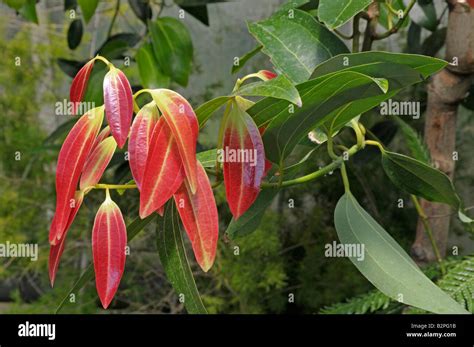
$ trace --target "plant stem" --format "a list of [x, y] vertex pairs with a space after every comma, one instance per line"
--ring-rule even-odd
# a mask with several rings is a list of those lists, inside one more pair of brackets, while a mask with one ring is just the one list
[[386, 151], [385, 150], [383, 146], [380, 142], [372, 140], [366, 140], [363, 142], [367, 145], [370, 145], [379, 147], [380, 151], [382, 152]]
[[351, 40], [354, 36], [354, 34], [350, 35], [347, 35], [342, 33], [336, 29], [334, 29], [334, 31], [337, 35], [346, 40]]
[[385, 32], [381, 34], [372, 33], [374, 34], [372, 36], [373, 40], [380, 40], [386, 38], [395, 33], [399, 30], [405, 21], [411, 9], [412, 9], [416, 2], [416, 0], [411, 0], [410, 2], [403, 12], [403, 15], [392, 28]]
[[109, 38], [111, 36], [112, 30], [118, 14], [120, 6], [120, 0], [117, 0], [117, 1], [114, 14], [111, 21], [107, 34], [107, 38]]
[[421, 219], [424, 229], [431, 243], [433, 250], [441, 271], [443, 275], [446, 274], [446, 269], [443, 262], [436, 242], [433, 236], [433, 233], [426, 215], [416, 196], [411, 194], [411, 197], [420, 219]]
[[354, 17], [353, 21], [353, 25], [352, 44], [352, 52], [355, 53], [359, 52], [359, 45], [360, 33], [359, 29], [360, 15], [358, 14]]
[[[344, 161], [342, 156], [336, 159], [331, 163], [324, 167], [314, 172], [304, 176], [299, 177], [295, 179], [274, 183], [262, 183], [261, 187], [265, 188], [286, 187], [306, 183], [312, 181], [333, 171], [339, 167]], [[351, 156], [361, 149], [356, 145], [354, 145], [346, 152]]]
[[345, 190], [345, 192], [349, 192], [350, 191], [350, 187], [347, 173], [345, 164], [343, 163], [342, 162], [340, 169], [341, 175], [342, 177]]

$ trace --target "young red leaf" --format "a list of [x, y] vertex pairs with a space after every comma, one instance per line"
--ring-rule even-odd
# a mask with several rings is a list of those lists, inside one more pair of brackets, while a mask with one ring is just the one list
[[149, 153], [143, 176], [142, 186], [140, 193], [140, 209], [139, 214], [142, 219], [156, 211], [165, 204], [182, 184], [184, 177], [184, 172], [183, 165], [174, 136], [164, 118], [160, 118], [154, 128], [150, 143]]
[[92, 151], [94, 151], [97, 146], [107, 137], [110, 136], [110, 128], [111, 127], [107, 126], [101, 130], [96, 138], [92, 147]]
[[[82, 203], [84, 195], [83, 191], [76, 191], [74, 199], [72, 201], [70, 213], [68, 217], [68, 221], [65, 229], [64, 234], [60, 241], [55, 245], [50, 245], [49, 264], [49, 275], [52, 288], [54, 285], [56, 274], [61, 256], [64, 250], [66, 237], [68, 231]], [[53, 225], [55, 222], [53, 218]]]
[[191, 242], [196, 259], [202, 270], [206, 272], [212, 267], [216, 253], [218, 234], [218, 216], [217, 209], [212, 189], [206, 173], [202, 166], [198, 161], [197, 168], [197, 189], [195, 194], [192, 193], [187, 179], [185, 179], [182, 185], [174, 195], [174, 199], [180, 216], [187, 234]]
[[141, 189], [142, 181], [149, 150], [151, 137], [154, 127], [159, 119], [159, 113], [155, 103], [151, 102], [143, 107], [138, 113], [135, 118], [132, 125], [130, 135], [128, 147], [129, 155], [129, 164], [133, 178], [139, 190]]
[[129, 134], [133, 112], [133, 100], [132, 91], [128, 80], [122, 71], [112, 66], [109, 71], [105, 76], [103, 84], [105, 109], [107, 119], [113, 136], [118, 144], [119, 148], [123, 147]]
[[265, 81], [270, 80], [278, 76], [276, 73], [266, 70], [260, 70], [256, 75], [256, 76]]
[[94, 59], [85, 64], [78, 72], [74, 78], [71, 85], [70, 90], [70, 100], [73, 104], [73, 113], [75, 114], [78, 107], [78, 103], [82, 101], [84, 94], [86, 90], [88, 81], [92, 70], [94, 65]]
[[224, 180], [226, 191], [226, 195], [230, 209], [235, 219], [237, 219], [251, 206], [259, 194], [261, 182], [264, 176], [265, 168], [265, 154], [262, 140], [258, 129], [252, 118], [243, 110], [239, 108], [236, 102], [233, 102], [231, 110], [224, 127], [224, 133], [223, 146], [221, 154], [221, 159], [223, 163]]
[[95, 148], [89, 156], [84, 167], [81, 177], [80, 182], [80, 189], [84, 190], [89, 187], [93, 186], [98, 183], [111, 159], [116, 149], [117, 145], [115, 139], [112, 137], [107, 137]]
[[160, 208], [158, 208], [157, 212], [162, 218], [164, 215], [164, 209], [165, 205], [161, 206]]
[[151, 90], [151, 94], [173, 134], [176, 141], [179, 152], [181, 156], [186, 176], [188, 179], [193, 194], [196, 190], [197, 185], [196, 168], [196, 146], [199, 129], [197, 118], [190, 104], [179, 94], [173, 91], [166, 89]]
[[54, 220], [50, 229], [49, 240], [52, 245], [55, 245], [62, 235], [65, 229], [70, 212], [69, 202], [74, 196], [82, 170], [92, 148], [95, 139], [98, 133], [103, 120], [104, 110], [103, 106], [91, 110], [81, 117], [71, 130], [64, 142], [59, 153], [56, 171], [56, 210]]
[[92, 238], [93, 261], [96, 278], [96, 288], [103, 307], [106, 309], [112, 300], [117, 290], [124, 270], [126, 257], [125, 250], [127, 242], [127, 237], [126, 228], [121, 211], [115, 202], [112, 201], [107, 190], [107, 197], [100, 207], [95, 218], [93, 229]]

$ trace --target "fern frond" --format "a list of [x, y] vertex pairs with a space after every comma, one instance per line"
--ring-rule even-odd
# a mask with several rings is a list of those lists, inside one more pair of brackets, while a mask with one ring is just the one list
[[406, 145], [410, 151], [412, 157], [429, 165], [431, 164], [431, 160], [429, 152], [419, 134], [408, 124], [404, 121], [397, 117], [395, 120], [399, 126], [399, 128], [404, 136]]
[[387, 309], [393, 301], [392, 299], [381, 292], [377, 290], [373, 290], [369, 292], [355, 297], [354, 297], [343, 303], [337, 303], [333, 305], [323, 308], [319, 313], [326, 314], [359, 314], [372, 313], [383, 310]]

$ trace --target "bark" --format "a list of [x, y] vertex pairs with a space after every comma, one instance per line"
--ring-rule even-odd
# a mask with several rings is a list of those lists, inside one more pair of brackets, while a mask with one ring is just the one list
[[[448, 22], [445, 59], [450, 62], [457, 60], [457, 65], [450, 65], [434, 76], [428, 87], [428, 100], [424, 133], [424, 138], [431, 155], [433, 165], [453, 178], [455, 166], [453, 155], [455, 151], [456, 131], [456, 117], [459, 104], [464, 98], [470, 87], [474, 71], [474, 9], [470, 9], [466, 3], [460, 3], [451, 0]], [[445, 257], [449, 231], [451, 210], [449, 206], [422, 200], [421, 205], [427, 216], [442, 257]], [[411, 251], [415, 261], [422, 265], [436, 260], [431, 244], [426, 234], [422, 223], [419, 218], [416, 233], [416, 238]]]

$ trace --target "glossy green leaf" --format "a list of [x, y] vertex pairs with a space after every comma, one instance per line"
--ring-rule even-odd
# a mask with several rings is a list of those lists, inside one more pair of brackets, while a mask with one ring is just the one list
[[[77, 294], [80, 289], [86, 285], [86, 284], [94, 279], [94, 267], [91, 262], [86, 269], [76, 281], [73, 285], [73, 287], [69, 290], [67, 294], [62, 300], [56, 309], [55, 313], [59, 313], [59, 312], [70, 298], [71, 294]], [[138, 217], [131, 223], [127, 227], [127, 237], [128, 243], [141, 231], [154, 219], [155, 219], [156, 215], [154, 214], [144, 219]]]
[[170, 83], [170, 77], [165, 75], [161, 70], [154, 56], [152, 47], [150, 43], [144, 43], [137, 52], [135, 59], [137, 63], [140, 77], [140, 81], [145, 88], [167, 88]]
[[157, 245], [159, 256], [167, 277], [178, 295], [184, 295], [184, 304], [188, 313], [197, 314], [205, 314], [207, 312], [201, 300], [186, 254], [179, 222], [179, 216], [173, 203], [167, 203], [165, 209], [163, 218], [159, 218], [157, 229]]
[[79, 7], [81, 8], [82, 14], [86, 23], [88, 23], [94, 14], [99, 2], [99, 0], [78, 0]]
[[286, 100], [297, 105], [297, 106], [301, 107], [302, 103], [300, 96], [297, 90], [293, 84], [285, 75], [280, 75], [272, 79], [266, 81], [262, 81], [245, 84], [238, 89], [234, 94], [244, 96], [260, 96], [271, 97], [277, 99], [281, 99]]
[[154, 54], [159, 66], [167, 76], [169, 76], [180, 85], [185, 86], [187, 85], [193, 57], [193, 48], [190, 35], [188, 30], [180, 20], [169, 17], [162, 17], [153, 22], [149, 22], [148, 26], [151, 34], [151, 38]]
[[202, 127], [205, 123], [212, 115], [215, 112], [223, 106], [231, 97], [229, 96], [221, 96], [216, 98], [215, 98], [208, 101], [198, 107], [195, 111], [197, 118], [198, 118], [199, 126]]
[[231, 71], [232, 75], [241, 70], [249, 60], [261, 51], [262, 47], [263, 46], [259, 45], [239, 58], [238, 59], [238, 65], [233, 65]]
[[82, 38], [83, 32], [83, 28], [82, 21], [79, 19], [75, 19], [77, 20], [72, 21], [70, 25], [68, 30], [67, 37], [68, 47], [73, 50], [74, 49], [80, 44]]
[[382, 156], [382, 164], [385, 172], [392, 182], [395, 185], [400, 189], [414, 195], [419, 196], [427, 200], [448, 204], [457, 210], [460, 206], [460, 200], [455, 190], [452, 182], [446, 174], [422, 162], [404, 155], [387, 151], [383, 151]]
[[130, 48], [136, 45], [140, 40], [140, 36], [134, 33], [121, 33], [112, 36], [100, 47], [96, 53], [107, 58], [111, 60], [116, 59], [122, 59], [126, 51]]
[[374, 93], [384, 94], [385, 90], [384, 81], [357, 72], [349, 71], [346, 71], [336, 74], [307, 82], [303, 92], [299, 91], [303, 101], [303, 106], [294, 113], [287, 107], [276, 115], [268, 125], [263, 136], [267, 159], [278, 164], [289, 155], [298, 142], [312, 130], [322, 124], [326, 115], [350, 102], [358, 99], [366, 93], [370, 95]]
[[275, 68], [285, 75], [294, 82], [299, 83], [307, 80], [311, 75], [316, 65], [324, 61], [337, 54], [348, 52], [347, 48], [342, 41], [318, 22], [309, 14], [300, 10], [294, 10], [292, 17], [287, 13], [278, 13], [268, 19], [258, 22], [248, 24], [249, 31], [263, 47], [262, 52], [269, 56]]
[[376, 287], [385, 294], [396, 300], [434, 313], [445, 314], [464, 314], [469, 313], [426, 277], [416, 264], [400, 246], [359, 204], [350, 192], [346, 192], [339, 201], [336, 207], [334, 215], [335, 226], [340, 242], [353, 248], [364, 246], [364, 257], [354, 255], [349, 258], [362, 274]]
[[341, 26], [347, 22], [354, 16], [366, 8], [373, 0], [320, 0], [318, 10], [318, 16], [320, 21], [326, 24], [327, 28], [333, 29], [337, 28]]

